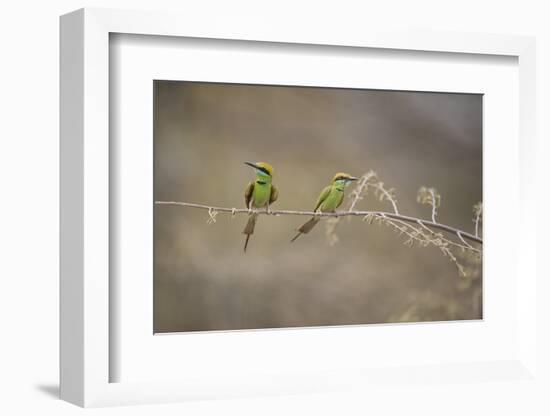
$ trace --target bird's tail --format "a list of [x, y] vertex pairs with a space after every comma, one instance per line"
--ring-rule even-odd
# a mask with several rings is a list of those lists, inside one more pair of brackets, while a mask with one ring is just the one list
[[310, 232], [320, 220], [321, 219], [317, 217], [313, 217], [297, 229], [298, 233], [290, 242], [294, 242], [297, 238], [303, 234], [306, 234]]
[[246, 251], [250, 236], [254, 233], [255, 226], [258, 215], [257, 213], [252, 213], [249, 217], [248, 221], [242, 233], [246, 235], [246, 237], [244, 247], [244, 252], [247, 252]]

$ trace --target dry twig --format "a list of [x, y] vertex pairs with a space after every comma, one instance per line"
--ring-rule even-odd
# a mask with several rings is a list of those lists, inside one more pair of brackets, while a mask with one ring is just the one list
[[248, 214], [251, 212], [261, 215], [272, 215], [276, 216], [285, 215], [308, 216], [333, 217], [338, 217], [355, 216], [364, 217], [370, 214], [384, 216], [408, 222], [415, 223], [420, 221], [425, 225], [429, 227], [433, 227], [456, 235], [457, 231], [461, 233], [463, 237], [475, 242], [482, 244], [482, 239], [474, 235], [457, 229], [451, 226], [439, 223], [434, 223], [430, 221], [391, 212], [377, 211], [365, 211], [361, 210], [351, 211], [340, 211], [333, 213], [307, 211], [287, 210], [272, 210], [268, 212], [264, 210], [253, 210], [222, 207], [176, 201], [156, 201], [155, 205], [170, 205], [194, 208], [208, 210], [212, 213], [230, 213], [234, 215], [241, 214]]
[[483, 209], [482, 202], [478, 202], [478, 203], [474, 205], [473, 209], [474, 213], [475, 235], [477, 238], [479, 235], [479, 229], [482, 219]]
[[[436, 221], [437, 211], [441, 203], [441, 196], [434, 188], [420, 187], [417, 196], [417, 201], [422, 204], [427, 204], [431, 206], [431, 220], [403, 215], [399, 213], [394, 189], [385, 187], [383, 182], [378, 181], [376, 172], [370, 171], [359, 179], [355, 188], [350, 194], [351, 201], [345, 210], [332, 213], [290, 210], [252, 210], [258, 215], [287, 215], [328, 217], [326, 232], [329, 244], [334, 246], [339, 240], [336, 231], [340, 218], [358, 216], [368, 223], [385, 224], [408, 238], [403, 242], [408, 246], [412, 246], [416, 243], [423, 247], [433, 246], [439, 249], [456, 267], [461, 276], [467, 276], [465, 267], [461, 263], [451, 249], [458, 249], [463, 253], [469, 252], [481, 258], [483, 240], [479, 234], [479, 230], [482, 218], [482, 206], [481, 201], [474, 206], [475, 235], [459, 229]], [[221, 207], [175, 201], [155, 201], [156, 205], [173, 205], [208, 210], [209, 217], [207, 221], [210, 225], [216, 222], [217, 213], [230, 213], [233, 218], [238, 214], [250, 214], [249, 210], [245, 209]], [[356, 206], [365, 196], [369, 188], [373, 188], [375, 196], [381, 201], [389, 201], [394, 212], [357, 210]], [[451, 236], [459, 238], [454, 241]]]

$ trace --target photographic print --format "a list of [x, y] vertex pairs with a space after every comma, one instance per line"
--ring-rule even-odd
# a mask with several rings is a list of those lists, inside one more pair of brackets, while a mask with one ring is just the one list
[[167, 333], [355, 325], [410, 322], [482, 320], [482, 226], [482, 94], [216, 83], [158, 80], [154, 82], [154, 333]]

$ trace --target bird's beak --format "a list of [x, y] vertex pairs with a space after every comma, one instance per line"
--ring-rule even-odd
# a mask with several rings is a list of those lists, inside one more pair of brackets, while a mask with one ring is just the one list
[[244, 162], [244, 164], [249, 166], [255, 169], [257, 169], [258, 168], [256, 164], [252, 162]]
[[348, 181], [355, 181], [359, 179], [358, 177], [350, 177], [349, 176]]

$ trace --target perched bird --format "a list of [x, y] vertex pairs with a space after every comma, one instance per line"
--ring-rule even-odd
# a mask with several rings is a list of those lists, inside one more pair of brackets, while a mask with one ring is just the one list
[[[344, 197], [344, 190], [347, 185], [353, 181], [359, 180], [357, 178], [345, 173], [337, 173], [333, 178], [331, 184], [324, 188], [318, 198], [317, 202], [313, 211], [318, 212], [333, 213], [342, 204]], [[291, 241], [292, 242], [296, 240], [300, 235], [309, 233], [320, 220], [320, 217], [313, 217], [297, 229], [298, 233]]]
[[[256, 176], [255, 181], [250, 182], [245, 190], [245, 205], [250, 212], [253, 208], [266, 208], [269, 213], [270, 205], [276, 201], [278, 197], [278, 189], [272, 184], [273, 168], [270, 164], [263, 162], [251, 163], [253, 162], [243, 162], [247, 165], [255, 169]], [[250, 235], [253, 234], [258, 214], [251, 212], [247, 223], [243, 231], [246, 236], [244, 247], [244, 251], [246, 251]]]

